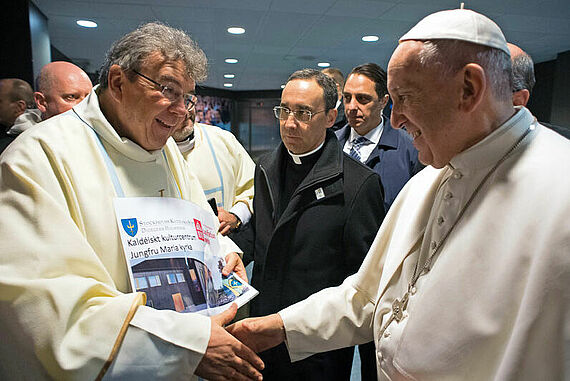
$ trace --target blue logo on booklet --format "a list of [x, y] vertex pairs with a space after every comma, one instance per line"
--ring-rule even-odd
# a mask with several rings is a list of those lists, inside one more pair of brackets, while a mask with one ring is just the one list
[[129, 236], [133, 237], [137, 234], [138, 230], [138, 226], [137, 219], [135, 218], [132, 218], [128, 219], [121, 219], [121, 222], [123, 227], [125, 231]]

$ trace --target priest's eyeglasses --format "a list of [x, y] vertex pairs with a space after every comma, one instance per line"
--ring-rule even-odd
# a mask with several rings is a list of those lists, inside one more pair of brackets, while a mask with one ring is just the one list
[[292, 113], [294, 117], [297, 121], [304, 123], [308, 123], [314, 115], [327, 111], [323, 110], [317, 112], [313, 112], [308, 110], [290, 110], [289, 108], [281, 106], [275, 106], [273, 109], [276, 118], [280, 120], [287, 120]]
[[180, 89], [175, 86], [166, 86], [159, 83], [145, 75], [135, 70], [132, 71], [138, 75], [152, 83], [161, 89], [161, 94], [173, 104], [177, 102], [182, 98], [187, 111], [191, 111], [195, 107], [197, 100], [197, 96], [189, 93], [185, 94]]

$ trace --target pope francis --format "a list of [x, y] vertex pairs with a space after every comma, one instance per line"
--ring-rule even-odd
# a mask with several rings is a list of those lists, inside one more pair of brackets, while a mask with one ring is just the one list
[[388, 213], [361, 268], [339, 287], [324, 290], [274, 315], [239, 322], [228, 329], [255, 350], [261, 351], [285, 340], [292, 360], [302, 359], [314, 353], [375, 340], [378, 379], [383, 380], [561, 380], [568, 378], [570, 253], [570, 142], [539, 124], [527, 108], [512, 106], [512, 88], [509, 50], [500, 28], [487, 17], [469, 10], [459, 9], [430, 14], [403, 36], [388, 65], [388, 88], [393, 104], [391, 123], [394, 128], [404, 128], [412, 137], [421, 161], [428, 166], [407, 183]]

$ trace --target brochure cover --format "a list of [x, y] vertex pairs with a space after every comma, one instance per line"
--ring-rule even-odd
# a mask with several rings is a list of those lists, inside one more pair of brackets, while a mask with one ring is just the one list
[[133, 290], [145, 292], [147, 296], [147, 305], [157, 309], [169, 309], [181, 312], [196, 312], [206, 315], [214, 315], [226, 309], [234, 302], [240, 307], [257, 295], [258, 291], [246, 283], [234, 273], [225, 278], [221, 272], [225, 263], [217, 237], [213, 215], [195, 204], [181, 199], [157, 197], [141, 197], [139, 198], [118, 198], [114, 200], [116, 216]]

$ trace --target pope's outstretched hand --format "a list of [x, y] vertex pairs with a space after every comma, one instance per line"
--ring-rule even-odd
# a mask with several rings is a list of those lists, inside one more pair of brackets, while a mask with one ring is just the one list
[[279, 314], [274, 314], [263, 317], [257, 318], [251, 318], [239, 321], [227, 327], [226, 330], [243, 343], [256, 352], [261, 352], [276, 346], [285, 340], [285, 333], [284, 324]]

